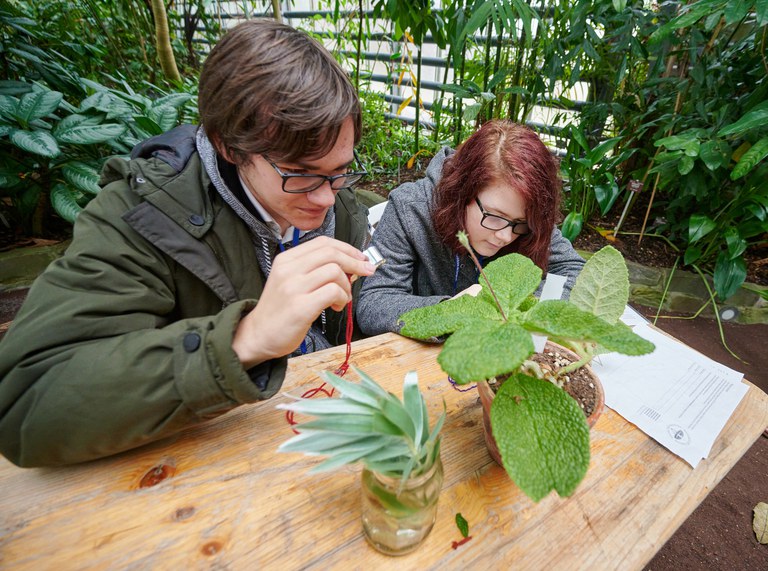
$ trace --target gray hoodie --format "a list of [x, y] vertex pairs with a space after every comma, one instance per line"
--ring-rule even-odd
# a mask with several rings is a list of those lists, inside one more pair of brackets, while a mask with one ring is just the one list
[[[477, 271], [469, 255], [456, 256], [446, 245], [442, 244], [433, 227], [431, 212], [433, 191], [441, 177], [445, 159], [456, 152], [445, 146], [429, 163], [425, 177], [415, 182], [405, 183], [390, 193], [388, 203], [374, 233], [372, 242], [380, 251], [386, 261], [372, 276], [365, 278], [356, 311], [359, 326], [366, 335], [374, 335], [390, 331], [400, 332], [399, 316], [409, 310], [438, 303], [478, 282]], [[563, 297], [568, 296], [576, 278], [585, 262], [558, 229], [553, 228], [548, 272], [567, 277]]]

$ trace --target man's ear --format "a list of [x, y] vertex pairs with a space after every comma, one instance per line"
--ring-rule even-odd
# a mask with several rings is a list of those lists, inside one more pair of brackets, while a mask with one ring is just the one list
[[218, 136], [214, 135], [210, 135], [209, 139], [217, 153], [223, 157], [224, 159], [233, 164], [237, 164], [232, 155], [228, 150], [221, 142]]

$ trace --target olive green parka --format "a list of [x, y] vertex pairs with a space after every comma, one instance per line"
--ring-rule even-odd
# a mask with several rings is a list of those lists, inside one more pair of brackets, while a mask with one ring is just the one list
[[[85, 461], [130, 449], [225, 412], [241, 404], [269, 398], [281, 388], [288, 358], [272, 360], [246, 372], [232, 349], [232, 337], [241, 317], [256, 305], [266, 280], [259, 268], [250, 230], [213, 188], [193, 144], [186, 155], [172, 152], [128, 161], [116, 158], [109, 160], [102, 174], [103, 190], [78, 217], [71, 246], [34, 282], [26, 301], [0, 345], [0, 452], [19, 466], [59, 465]], [[338, 192], [335, 207], [335, 237], [361, 249], [369, 237], [366, 213], [349, 189]], [[327, 338], [333, 344], [342, 344], [346, 312], [327, 311]]]

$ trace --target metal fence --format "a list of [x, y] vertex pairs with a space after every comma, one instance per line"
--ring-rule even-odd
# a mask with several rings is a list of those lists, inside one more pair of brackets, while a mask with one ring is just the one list
[[[361, 52], [360, 75], [366, 88], [381, 93], [389, 106], [387, 117], [413, 124], [416, 116], [416, 69], [417, 47], [406, 41], [394, 41], [393, 23], [389, 20], [374, 19], [369, 1], [364, 3], [364, 12], [369, 26]], [[343, 66], [351, 72], [357, 66], [356, 49], [344, 28], [352, 17], [359, 17], [356, 12], [340, 12], [335, 23], [331, 20], [332, 12], [318, 8], [316, 0], [281, 0], [282, 20], [289, 25], [308, 31], [319, 38], [330, 51], [340, 56]], [[453, 105], [454, 94], [442, 90], [442, 85], [454, 83], [456, 73], [453, 67], [448, 64], [447, 51], [439, 48], [428, 34], [422, 44], [419, 95], [422, 103], [419, 118], [421, 125], [428, 129], [434, 128], [433, 107], [437, 99], [442, 99], [444, 109]], [[563, 128], [579, 111], [587, 92], [586, 85], [579, 84], [570, 90], [567, 96], [576, 103], [571, 110], [551, 105], [549, 101], [543, 100], [532, 108], [524, 122], [535, 129], [548, 144], [560, 154], [566, 143], [561, 134]], [[219, 2], [217, 15], [223, 28], [227, 29], [247, 19], [257, 17], [273, 17], [271, 5], [254, 8], [252, 2]], [[195, 40], [203, 57], [211, 47], [201, 36]], [[466, 59], [481, 55], [470, 48]], [[477, 39], [485, 43], [485, 37]], [[499, 40], [493, 36], [492, 42]]]

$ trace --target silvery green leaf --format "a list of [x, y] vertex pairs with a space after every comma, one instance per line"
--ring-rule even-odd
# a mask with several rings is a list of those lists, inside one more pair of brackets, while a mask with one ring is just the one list
[[329, 433], [324, 432], [311, 432], [301, 433], [293, 437], [278, 447], [278, 451], [283, 452], [291, 452], [320, 453], [356, 442], [364, 439], [368, 436], [357, 434]]
[[611, 246], [605, 246], [588, 260], [578, 277], [570, 295], [570, 301], [577, 307], [600, 318], [609, 323], [616, 323], [622, 315], [628, 300], [629, 290], [629, 283], [627, 266], [621, 253]]
[[317, 473], [331, 470], [343, 465], [354, 463], [364, 457], [370, 450], [363, 449], [363, 450], [344, 451], [340, 453], [335, 453], [327, 459], [312, 468], [309, 472], [312, 473]]
[[415, 435], [415, 428], [411, 418], [400, 401], [392, 395], [389, 396], [391, 397], [382, 402], [381, 411], [385, 418], [391, 422], [396, 426], [412, 441], [414, 441]]
[[414, 441], [418, 446], [421, 442], [424, 428], [424, 417], [423, 419], [424, 409], [421, 394], [419, 390], [417, 373], [414, 371], [409, 371], [405, 377], [403, 391], [403, 400], [404, 408], [409, 415], [415, 428]]
[[393, 439], [379, 450], [370, 454], [366, 457], [366, 460], [372, 462], [381, 462], [410, 456], [410, 448], [405, 443], [403, 439]]
[[445, 402], [444, 403], [444, 410], [431, 432], [428, 439], [428, 444], [436, 442], [440, 442], [437, 439], [443, 425], [446, 417]]
[[382, 397], [387, 398], [388, 394], [385, 390], [368, 375], [362, 371], [357, 368], [353, 366], [352, 369], [360, 376], [361, 380], [361, 384], [367, 388], [378, 396]]
[[378, 403], [379, 399], [376, 392], [367, 386], [350, 382], [343, 379], [337, 375], [329, 372], [323, 372], [320, 376], [328, 383], [341, 392], [345, 396], [357, 402], [373, 407], [378, 407]]
[[310, 421], [305, 422], [300, 425], [302, 431], [306, 431], [310, 430], [315, 431], [342, 432], [367, 433], [374, 432], [373, 425], [373, 415], [338, 414], [340, 415], [326, 415]]
[[293, 412], [313, 415], [340, 414], [373, 414], [374, 408], [351, 400], [332, 398], [310, 400], [312, 399], [300, 399], [294, 402], [287, 404], [279, 404], [276, 408], [293, 411]]

